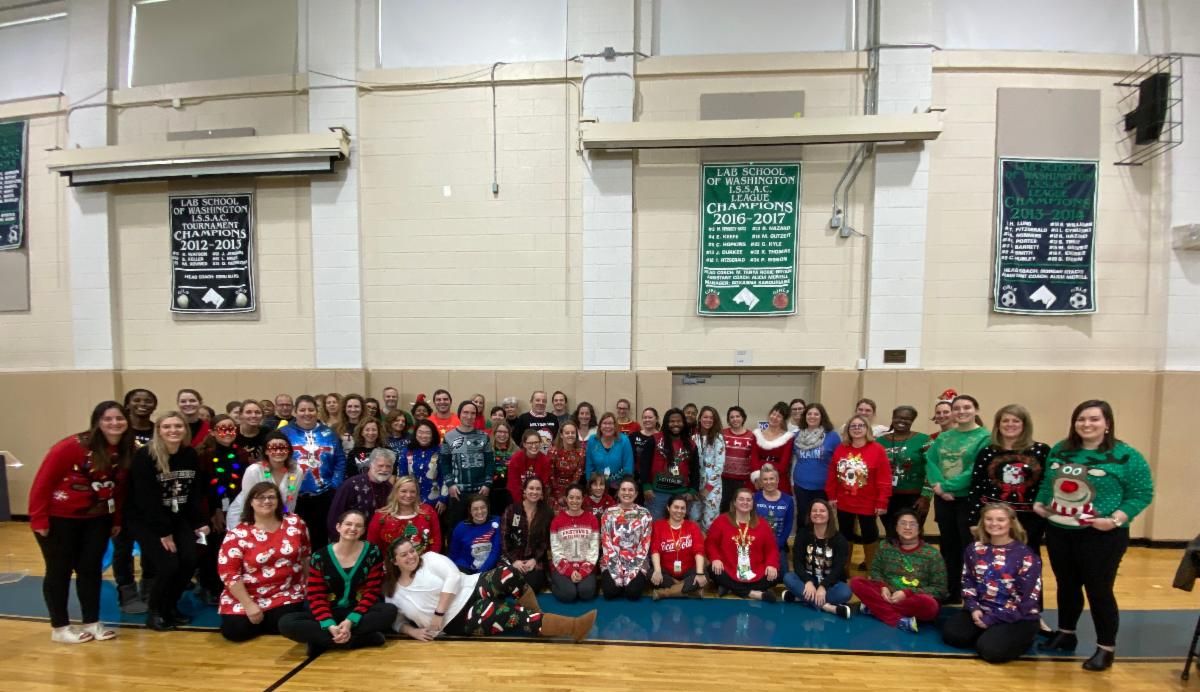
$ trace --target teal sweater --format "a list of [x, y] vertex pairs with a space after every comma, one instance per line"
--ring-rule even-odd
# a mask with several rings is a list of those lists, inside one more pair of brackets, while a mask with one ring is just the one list
[[980, 450], [989, 444], [990, 432], [981, 426], [970, 431], [966, 432], [953, 428], [939, 434], [926, 453], [926, 482], [931, 486], [940, 482], [942, 491], [953, 494], [957, 498], [966, 499], [971, 482], [975, 459]]
[[1037, 496], [1037, 502], [1043, 504], [1050, 513], [1049, 521], [1059, 527], [1071, 529], [1087, 528], [1091, 518], [1107, 518], [1119, 510], [1132, 519], [1146, 509], [1153, 499], [1153, 484], [1149, 465], [1139, 451], [1118, 440], [1111, 451], [1087, 450], [1066, 450], [1064, 440], [1053, 447], [1047, 459], [1047, 469]]

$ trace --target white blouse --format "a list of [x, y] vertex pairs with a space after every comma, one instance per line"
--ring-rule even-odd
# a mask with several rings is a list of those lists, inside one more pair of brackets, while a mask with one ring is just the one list
[[455, 597], [443, 617], [443, 623], [448, 623], [454, 619], [466, 604], [474, 591], [479, 575], [463, 575], [451, 559], [438, 553], [428, 552], [421, 556], [421, 564], [414, 575], [411, 583], [406, 586], [397, 585], [392, 593], [385, 596], [385, 601], [397, 607], [398, 613], [393, 629], [398, 632], [406, 621], [422, 628], [428, 627], [443, 593], [454, 593]]

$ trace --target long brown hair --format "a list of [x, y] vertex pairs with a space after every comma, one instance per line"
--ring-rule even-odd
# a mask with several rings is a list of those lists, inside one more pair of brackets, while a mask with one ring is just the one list
[[[112, 400], [106, 400], [96, 405], [92, 412], [88, 431], [79, 434], [78, 439], [81, 445], [89, 450], [92, 468], [101, 473], [107, 472], [114, 463], [119, 468], [128, 468], [133, 449], [133, 432], [129, 422], [129, 417], [122, 405]], [[104, 415], [113, 408], [117, 409], [126, 420], [127, 426], [116, 446], [116, 450], [111, 455], [107, 439], [100, 429], [99, 424]]]
[[251, 507], [251, 512], [243, 512], [242, 517], [243, 523], [254, 524], [254, 514], [252, 506], [252, 502], [260, 496], [269, 492], [276, 494], [276, 501], [274, 513], [275, 519], [282, 522], [284, 518], [284, 501], [281, 493], [278, 487], [274, 482], [268, 481], [262, 481], [251, 487], [247, 494], [246, 501], [246, 506]]
[[1031, 415], [1026, 408], [1018, 404], [1009, 404], [999, 409], [995, 414], [991, 440], [992, 444], [998, 448], [1003, 448], [1003, 437], [1000, 430], [1000, 423], [1003, 415], [1010, 415], [1020, 420], [1023, 426], [1021, 435], [1013, 444], [1014, 451], [1019, 451], [1027, 449], [1033, 444], [1033, 427]]
[[[392, 541], [388, 548], [384, 560], [384, 570], [385, 576], [382, 591], [385, 598], [393, 594], [400, 578], [400, 569], [395, 563], [395, 557], [397, 549], [405, 544], [410, 544], [420, 557], [420, 552], [416, 545], [410, 537], [402, 536]], [[419, 561], [415, 572], [420, 569], [421, 564]]]

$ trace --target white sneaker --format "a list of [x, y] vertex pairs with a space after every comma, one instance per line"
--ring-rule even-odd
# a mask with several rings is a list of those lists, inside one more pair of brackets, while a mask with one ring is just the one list
[[65, 626], [52, 629], [52, 641], [57, 643], [74, 644], [86, 643], [93, 640], [94, 636], [91, 632], [78, 629], [73, 626]]
[[89, 634], [97, 641], [101, 641], [110, 640], [116, 638], [117, 633], [113, 628], [106, 627], [101, 621], [96, 622], [83, 625], [79, 628], [82, 633]]

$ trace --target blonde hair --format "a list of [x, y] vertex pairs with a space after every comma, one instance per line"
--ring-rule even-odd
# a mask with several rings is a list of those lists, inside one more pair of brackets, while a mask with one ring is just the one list
[[160, 472], [165, 474], [170, 472], [170, 453], [167, 449], [166, 442], [161, 438], [160, 427], [163, 422], [171, 418], [176, 418], [182, 423], [184, 430], [179, 449], [189, 446], [191, 442], [191, 427], [181, 413], [172, 410], [164, 413], [155, 420], [151, 441], [147, 445], [148, 452]]
[[843, 441], [847, 444], [851, 444], [851, 439], [849, 433], [849, 427], [852, 422], [857, 420], [863, 423], [865, 428], [865, 438], [868, 442], [874, 442], [875, 438], [871, 422], [864, 416], [856, 414], [847, 420], [842, 430]]
[[1000, 502], [987, 503], [981, 510], [979, 523], [970, 530], [979, 542], [991, 543], [991, 539], [986, 530], [985, 523], [985, 518], [988, 511], [1004, 511], [1010, 522], [1009, 534], [1011, 538], [1023, 544], [1027, 542], [1027, 533], [1017, 517], [1016, 513], [1010, 505]]
[[404, 475], [397, 478], [393, 487], [389, 494], [387, 502], [382, 509], [382, 513], [400, 517], [401, 510], [398, 496], [398, 492], [402, 486], [411, 483], [417, 488], [417, 497], [415, 503], [415, 512], [420, 513], [421, 506], [420, 487], [418, 480], [413, 475]]

